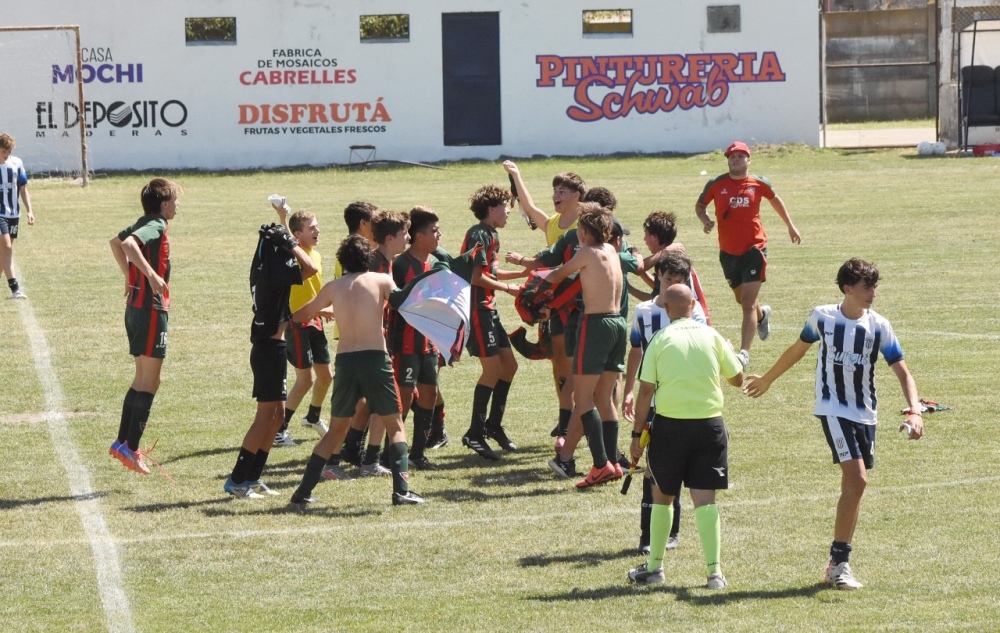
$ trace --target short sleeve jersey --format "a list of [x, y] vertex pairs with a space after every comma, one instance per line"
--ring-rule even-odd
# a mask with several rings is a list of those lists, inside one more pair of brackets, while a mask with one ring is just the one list
[[[664, 307], [657, 305], [654, 298], [637, 304], [634, 311], [630, 331], [630, 343], [632, 347], [638, 347], [645, 351], [656, 332], [669, 325], [671, 321]], [[707, 325], [707, 320], [701, 306], [696, 301], [692, 314], [692, 320]]]
[[[475, 256], [474, 265], [483, 267], [483, 274], [495, 279], [498, 266], [498, 256], [500, 245], [498, 232], [482, 223], [480, 223], [469, 228], [460, 249], [464, 254], [478, 244], [482, 244], [483, 249]], [[496, 310], [495, 293], [493, 289], [472, 285], [471, 290], [471, 302], [477, 310]]]
[[151, 267], [168, 285], [162, 295], [154, 293], [148, 280], [131, 261], [128, 265], [128, 278], [129, 292], [126, 305], [134, 308], [153, 309], [160, 311], [168, 311], [170, 302], [169, 289], [169, 281], [171, 268], [167, 221], [158, 214], [147, 214], [140, 218], [133, 224], [118, 233], [118, 237], [122, 242], [132, 237], [139, 245], [143, 256]]
[[712, 328], [689, 319], [678, 319], [655, 334], [644, 355], [639, 375], [639, 380], [656, 385], [654, 401], [656, 413], [662, 416], [683, 419], [706, 419], [721, 415], [724, 401], [721, 382], [740, 373], [743, 367], [722, 336]]
[[728, 173], [722, 175], [707, 183], [697, 202], [706, 206], [714, 200], [714, 205], [720, 248], [723, 252], [733, 255], [743, 255], [755, 246], [764, 249], [767, 245], [767, 239], [760, 217], [760, 204], [762, 198], [773, 199], [776, 195], [769, 181], [762, 177], [751, 175], [739, 180], [731, 178]]
[[6, 162], [0, 164], [0, 217], [11, 218], [16, 218], [20, 217], [19, 196], [20, 188], [26, 185], [28, 181], [28, 176], [21, 160], [11, 155]]
[[[394, 355], [405, 354], [438, 354], [437, 350], [431, 342], [422, 334], [406, 322], [402, 315], [397, 313], [394, 317], [390, 334], [390, 347]], [[426, 262], [422, 262], [407, 251], [398, 256], [393, 260], [392, 275], [397, 286], [401, 288], [418, 276], [430, 270], [438, 260], [432, 254]]]
[[627, 320], [628, 314], [628, 287], [627, 273], [635, 274], [638, 269], [638, 261], [637, 257], [627, 250], [620, 250], [619, 255], [622, 273], [622, 278], [623, 284], [620, 302], [620, 315]]
[[[322, 279], [322, 257], [319, 251], [309, 249], [306, 253], [318, 270], [316, 274], [304, 280], [302, 284], [292, 286], [290, 294], [289, 305], [290, 311], [293, 313], [304, 306], [316, 297], [323, 284]], [[318, 316], [303, 325], [307, 327], [314, 327], [319, 330], [323, 330], [323, 320]]]
[[800, 335], [800, 339], [807, 344], [820, 342], [816, 373], [816, 415], [841, 417], [865, 424], [875, 424], [877, 420], [877, 396], [874, 377], [875, 366], [880, 352], [890, 366], [903, 359], [903, 351], [888, 320], [870, 309], [859, 319], [852, 320], [843, 315], [839, 305], [825, 305], [813, 308]]

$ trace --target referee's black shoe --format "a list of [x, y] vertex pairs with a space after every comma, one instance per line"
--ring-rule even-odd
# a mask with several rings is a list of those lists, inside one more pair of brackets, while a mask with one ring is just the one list
[[505, 451], [513, 452], [517, 450], [516, 444], [508, 438], [502, 425], [498, 425], [494, 427], [487, 427], [486, 432], [486, 437], [497, 442], [500, 447]]

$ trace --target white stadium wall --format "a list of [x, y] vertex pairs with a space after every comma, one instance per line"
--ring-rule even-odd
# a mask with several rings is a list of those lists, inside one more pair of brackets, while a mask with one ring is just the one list
[[[799, 0], [727, 0], [739, 6], [740, 32], [709, 33], [707, 12], [718, 0], [638, 0], [624, 4], [559, 0], [425, 0], [417, 3], [394, 0], [170, 0], [33, 0], [4, 7], [5, 26], [77, 24], [81, 27], [91, 169], [229, 169], [347, 163], [351, 144], [376, 145], [378, 159], [429, 161], [535, 155], [608, 154], [618, 152], [700, 152], [722, 147], [734, 139], [763, 143], [817, 143], [819, 102], [818, 20], [816, 3]], [[80, 136], [67, 86], [76, 79], [71, 60], [56, 64], [34, 53], [22, 34], [7, 33], [0, 42], [1, 55], [16, 93], [5, 92], [0, 127], [15, 136], [28, 169], [51, 162]], [[493, 13], [498, 24], [499, 120], [497, 139], [445, 142], [444, 15]], [[235, 17], [236, 43], [224, 45], [187, 45], [184, 18]], [[359, 15], [408, 14], [410, 39], [396, 42], [360, 42]], [[632, 34], [582, 34], [582, 9], [632, 9]], [[474, 91], [475, 81], [463, 78], [464, 62], [482, 52], [471, 46], [468, 56], [451, 54], [450, 61], [459, 89], [451, 99], [466, 120], [475, 120], [479, 106], [464, 109], [461, 89]]]

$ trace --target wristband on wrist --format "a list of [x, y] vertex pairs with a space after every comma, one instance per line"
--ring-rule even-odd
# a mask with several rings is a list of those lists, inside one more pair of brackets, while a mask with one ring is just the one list
[[631, 437], [634, 439], [638, 439], [641, 437], [642, 433], [633, 430], [631, 433]]

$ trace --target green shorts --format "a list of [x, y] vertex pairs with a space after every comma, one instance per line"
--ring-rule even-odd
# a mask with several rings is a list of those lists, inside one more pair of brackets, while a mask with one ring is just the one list
[[754, 246], [749, 251], [739, 256], [720, 251], [720, 261], [725, 276], [731, 288], [736, 288], [745, 283], [758, 281], [762, 282], [766, 281], [767, 250]]
[[578, 375], [594, 375], [606, 372], [624, 372], [624, 366], [628, 329], [624, 318], [616, 312], [608, 314], [582, 314], [580, 320], [578, 339], [573, 359], [573, 374]]
[[414, 387], [418, 384], [436, 386], [438, 382], [438, 364], [439, 354], [436, 352], [427, 354], [404, 354], [393, 357], [393, 364], [396, 383], [401, 387]]
[[355, 352], [338, 353], [334, 360], [335, 375], [331, 397], [331, 416], [340, 418], [353, 417], [359, 398], [366, 398], [370, 413], [383, 416], [400, 413], [400, 401], [388, 354], [380, 350], [367, 350]]
[[494, 310], [474, 310], [470, 313], [470, 328], [467, 346], [470, 355], [479, 358], [498, 356], [501, 348], [511, 348], [510, 340], [500, 321], [498, 312]]
[[168, 312], [150, 309], [136, 308], [128, 306], [125, 313], [125, 323], [131, 356], [143, 356], [161, 359], [166, 357], [168, 322]]
[[285, 340], [287, 344], [287, 354], [288, 362], [298, 369], [310, 369], [314, 364], [327, 365], [331, 363], [330, 351], [325, 331], [312, 326], [304, 326], [290, 322], [284, 333]]

